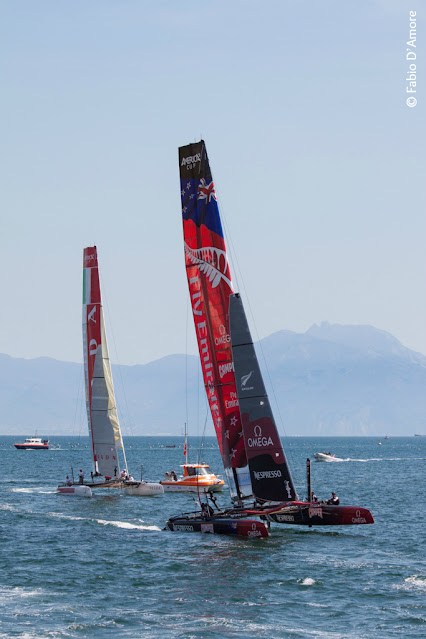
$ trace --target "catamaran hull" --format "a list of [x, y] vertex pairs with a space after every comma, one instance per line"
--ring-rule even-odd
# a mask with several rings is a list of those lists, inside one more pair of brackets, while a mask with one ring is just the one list
[[216, 518], [214, 517], [205, 519], [200, 517], [188, 517], [183, 516], [179, 517], [174, 517], [167, 521], [166, 526], [166, 530], [178, 532], [197, 532], [215, 534], [234, 535], [252, 538], [269, 537], [269, 532], [267, 527], [262, 521], [252, 520], [241, 520], [229, 518]]
[[305, 525], [311, 526], [350, 525], [373, 524], [374, 519], [370, 511], [364, 508], [344, 506], [336, 506], [324, 504], [308, 504], [299, 506], [289, 506], [284, 508], [278, 512], [266, 515], [264, 518], [269, 521], [286, 524]]
[[160, 482], [166, 492], [185, 492], [204, 493], [223, 492], [224, 482], [216, 484], [203, 486], [201, 485], [180, 483], [178, 482]]
[[83, 497], [92, 497], [92, 492], [90, 487], [83, 485], [79, 485], [75, 486], [58, 486], [57, 492], [58, 494], [74, 496]]
[[158, 483], [139, 482], [132, 485], [125, 485], [125, 494], [132, 496], [158, 496], [164, 494], [164, 489], [162, 485]]

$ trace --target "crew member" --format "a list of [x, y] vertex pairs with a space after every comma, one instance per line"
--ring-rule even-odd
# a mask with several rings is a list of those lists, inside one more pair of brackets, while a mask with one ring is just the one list
[[65, 482], [67, 486], [71, 486], [72, 485], [72, 481], [67, 474], [66, 481], [67, 482]]
[[203, 502], [201, 504], [202, 515], [204, 518], [208, 518], [212, 516], [213, 516], [214, 512], [213, 508], [207, 503]]
[[175, 471], [173, 469], [170, 474], [173, 481], [177, 481], [177, 475]]
[[84, 483], [84, 473], [82, 469], [80, 469], [79, 472], [79, 483], [82, 484]]
[[340, 502], [338, 497], [335, 492], [332, 492], [332, 496], [327, 502], [327, 504], [334, 505], [339, 505]]

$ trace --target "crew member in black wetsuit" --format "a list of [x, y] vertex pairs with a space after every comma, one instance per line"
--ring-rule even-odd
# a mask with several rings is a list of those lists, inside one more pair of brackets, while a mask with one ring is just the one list
[[338, 497], [335, 492], [332, 492], [332, 496], [327, 502], [327, 504], [334, 505], [339, 505], [340, 502]]
[[208, 518], [212, 516], [214, 514], [214, 510], [213, 509], [208, 503], [204, 502], [202, 502], [201, 505], [202, 515], [204, 518]]

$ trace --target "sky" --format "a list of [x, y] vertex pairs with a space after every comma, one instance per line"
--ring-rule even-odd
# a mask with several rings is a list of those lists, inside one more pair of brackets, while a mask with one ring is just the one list
[[[211, 1], [137, 0], [103, 1], [9, 0], [0, 5], [1, 96], [0, 247], [1, 286], [0, 353], [27, 358], [43, 356], [78, 362], [82, 360], [81, 317], [82, 254], [84, 247], [97, 244], [111, 358], [119, 364], [142, 364], [173, 353], [196, 352], [194, 331], [190, 323], [183, 247], [177, 147], [205, 139], [225, 229], [235, 288], [244, 296], [254, 334], [260, 338], [282, 329], [304, 333], [313, 323], [368, 324], [390, 332], [407, 347], [426, 354], [425, 249], [425, 11], [420, 2], [364, 0], [335, 1], [243, 0]], [[407, 48], [416, 53], [416, 107], [407, 107]], [[416, 11], [416, 47], [408, 46], [411, 11]]]

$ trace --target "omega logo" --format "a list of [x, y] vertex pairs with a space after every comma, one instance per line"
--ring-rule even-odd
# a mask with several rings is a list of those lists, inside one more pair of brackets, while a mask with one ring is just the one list
[[259, 425], [255, 425], [254, 430], [254, 438], [248, 438], [247, 444], [251, 448], [257, 448], [262, 447], [273, 446], [273, 440], [269, 435], [268, 437], [262, 436], [262, 430]]

